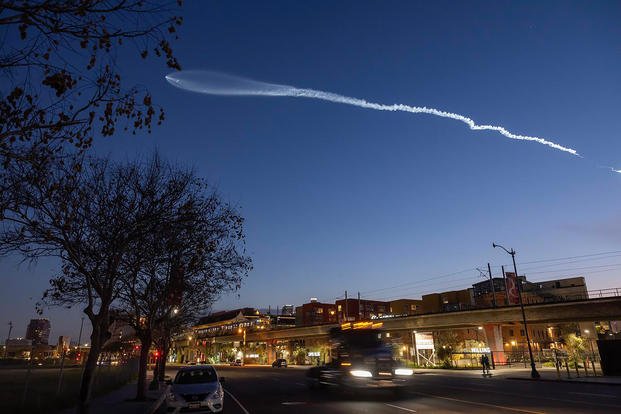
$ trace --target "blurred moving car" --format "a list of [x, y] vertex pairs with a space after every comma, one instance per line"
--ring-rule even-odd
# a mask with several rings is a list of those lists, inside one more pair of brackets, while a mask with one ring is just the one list
[[165, 381], [170, 387], [167, 393], [166, 400], [167, 411], [171, 411], [179, 409], [185, 412], [221, 412], [223, 409], [223, 403], [224, 391], [221, 384], [224, 383], [224, 377], [219, 377], [214, 367], [210, 365], [196, 365], [198, 366], [185, 367], [181, 368], [177, 373], [173, 381]]
[[287, 368], [287, 361], [284, 359], [277, 359], [272, 363], [272, 367], [279, 367], [277, 368], [283, 367]]
[[236, 359], [235, 361], [231, 361], [230, 364], [230, 366], [242, 366], [242, 360], [240, 359]]
[[323, 365], [310, 368], [307, 374], [307, 381], [310, 388], [324, 388], [329, 385], [343, 389], [391, 389], [397, 394], [401, 394], [412, 378], [413, 372], [411, 368], [402, 366], [392, 358], [392, 349], [389, 343], [382, 339], [382, 330], [364, 327], [358, 328], [347, 323], [340, 328], [333, 328], [330, 332], [330, 338], [332, 361]]

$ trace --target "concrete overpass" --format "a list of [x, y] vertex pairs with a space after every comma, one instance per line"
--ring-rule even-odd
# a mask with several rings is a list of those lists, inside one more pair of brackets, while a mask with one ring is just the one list
[[[428, 314], [381, 319], [383, 329], [389, 331], [412, 330], [425, 330], [430, 331], [457, 328], [471, 328], [483, 325], [501, 325], [507, 323], [520, 322], [522, 317], [519, 305], [473, 310]], [[528, 324], [535, 324], [621, 320], [621, 297], [608, 297], [592, 299], [564, 302], [530, 304], [524, 306]], [[330, 329], [339, 325], [330, 324], [274, 330], [247, 332], [246, 341], [251, 342], [312, 338], [320, 338], [328, 335]], [[210, 338], [213, 342], [222, 343], [240, 340], [240, 334]]]

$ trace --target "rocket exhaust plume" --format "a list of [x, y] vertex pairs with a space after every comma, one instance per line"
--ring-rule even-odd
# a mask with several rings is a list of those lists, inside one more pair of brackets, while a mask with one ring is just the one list
[[535, 142], [580, 157], [576, 150], [539, 137], [514, 134], [501, 126], [489, 125], [479, 125], [466, 116], [431, 108], [398, 104], [387, 105], [367, 101], [363, 99], [355, 98], [318, 90], [301, 88], [285, 85], [268, 83], [210, 71], [182, 71], [172, 73], [166, 76], [166, 80], [176, 87], [190, 91], [213, 95], [240, 96], [275, 96], [309, 98], [322, 100], [382, 111], [401, 112], [407, 112], [417, 114], [427, 114], [452, 119], [463, 122], [472, 130], [489, 130], [494, 131], [510, 139]]

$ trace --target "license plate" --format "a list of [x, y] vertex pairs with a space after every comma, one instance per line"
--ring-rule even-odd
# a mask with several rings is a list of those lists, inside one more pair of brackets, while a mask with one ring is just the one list
[[199, 408], [200, 408], [200, 402], [190, 402], [188, 408], [192, 409]]

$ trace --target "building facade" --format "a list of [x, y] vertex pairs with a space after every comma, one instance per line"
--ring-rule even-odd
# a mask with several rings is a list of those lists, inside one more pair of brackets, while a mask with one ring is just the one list
[[31, 319], [27, 327], [26, 335], [25, 339], [31, 340], [33, 345], [48, 345], [49, 341], [49, 337], [51, 329], [51, 322], [47, 319]]

